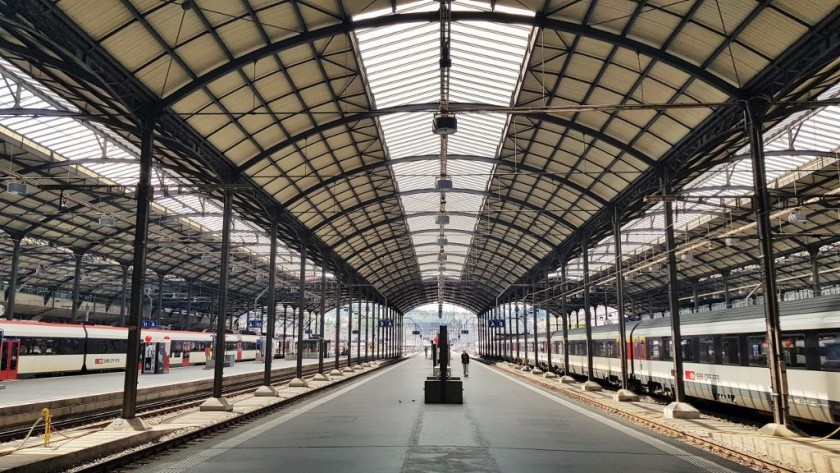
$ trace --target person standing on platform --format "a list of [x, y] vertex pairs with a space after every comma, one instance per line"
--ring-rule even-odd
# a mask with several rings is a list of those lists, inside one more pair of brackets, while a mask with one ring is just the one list
[[463, 367], [464, 378], [469, 376], [469, 364], [470, 358], [467, 352], [463, 351], [461, 356], [461, 360]]
[[425, 358], [428, 359], [428, 345], [426, 345], [425, 344], [424, 349]]

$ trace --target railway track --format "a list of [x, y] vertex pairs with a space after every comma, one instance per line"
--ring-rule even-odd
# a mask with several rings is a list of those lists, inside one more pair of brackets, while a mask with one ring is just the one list
[[[137, 409], [137, 417], [142, 418], [157, 416], [197, 406], [204, 402], [213, 391], [210, 389], [202, 389], [191, 394], [174, 399], [151, 402], [139, 405]], [[52, 420], [53, 429], [60, 431], [73, 428], [102, 428], [121, 415], [120, 409], [110, 409], [105, 411], [61, 418]], [[247, 393], [262, 385], [262, 381], [247, 381], [223, 388], [223, 396], [230, 397]], [[22, 439], [27, 435], [32, 426], [28, 425], [6, 430], [0, 433], [0, 443], [9, 442]], [[294, 373], [277, 376], [272, 379], [272, 384], [280, 384], [295, 377]], [[317, 373], [317, 367], [311, 365], [303, 369], [304, 377]]]
[[[779, 464], [770, 459], [765, 459], [727, 446], [706, 438], [660, 423], [648, 418], [619, 409], [579, 393], [541, 382], [533, 378], [534, 375], [524, 376], [514, 371], [518, 378], [541, 388], [546, 388], [563, 396], [607, 412], [614, 416], [676, 439], [688, 444], [716, 454], [723, 457], [751, 467], [774, 473], [800, 473], [800, 471]], [[491, 365], [494, 363], [485, 363]]]
[[[72, 471], [76, 473], [96, 473], [100, 472], [113, 473], [121, 468], [129, 465], [142, 470], [143, 460], [157, 454], [164, 453], [176, 447], [197, 439], [207, 439], [209, 435], [221, 431], [225, 431], [254, 419], [265, 415], [328, 389], [342, 385], [359, 376], [364, 376], [377, 370], [359, 373], [355, 376], [340, 379], [331, 384], [320, 389], [313, 390], [279, 402], [208, 426], [171, 436], [162, 440], [129, 450], [121, 454], [112, 456], [83, 465], [75, 467]], [[170, 412], [196, 406], [206, 399], [206, 394], [201, 396], [201, 400], [191, 401], [177, 408], [167, 410]], [[380, 360], [379, 369], [400, 362], [403, 358]], [[247, 387], [236, 387], [240, 393], [248, 392], [262, 383]], [[145, 416], [161, 414], [165, 412], [150, 413], [144, 412]], [[304, 374], [312, 374], [318, 371], [310, 369]], [[283, 376], [284, 380], [278, 380], [275, 384], [292, 378]]]

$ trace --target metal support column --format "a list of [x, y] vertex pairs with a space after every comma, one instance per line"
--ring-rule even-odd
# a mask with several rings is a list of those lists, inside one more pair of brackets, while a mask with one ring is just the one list
[[6, 300], [6, 309], [5, 314], [6, 318], [12, 320], [16, 319], [15, 314], [15, 304], [16, 298], [21, 244], [22, 238], [19, 236], [12, 236], [13, 244], [12, 259], [9, 279], [8, 294]]
[[753, 169], [754, 189], [754, 205], [763, 261], [764, 277], [764, 301], [768, 347], [767, 359], [769, 359], [773, 406], [774, 424], [785, 427], [790, 425], [786, 368], [782, 350], [774, 255], [770, 217], [772, 210], [766, 178], [763, 136], [763, 118], [767, 105], [764, 101], [754, 100], [749, 102], [745, 110], [749, 135]]
[[820, 250], [819, 246], [808, 247], [811, 266], [811, 280], [813, 293], [813, 297], [817, 297], [821, 296], [821, 283], [819, 269], [819, 257]]
[[303, 238], [300, 246], [300, 268], [299, 287], [298, 310], [297, 337], [296, 362], [296, 378], [302, 379], [303, 375], [302, 362], [303, 364], [303, 338], [306, 297], [305, 291], [306, 285], [306, 268], [307, 246], [306, 238]]
[[348, 311], [347, 348], [347, 365], [348, 367], [352, 366], [352, 323], [353, 319], [352, 316], [353, 298], [351, 295], [348, 305]]
[[723, 282], [723, 286], [724, 304], [726, 309], [732, 308], [732, 303], [730, 295], [730, 286], [729, 288], [730, 274], [731, 274], [729, 270], [725, 270], [721, 272]]
[[73, 250], [73, 254], [75, 262], [74, 273], [74, 279], [72, 296], [71, 319], [75, 323], [78, 319], [78, 311], [80, 304], [80, 295], [81, 273], [82, 260], [84, 256], [84, 251], [80, 250]]
[[539, 366], [539, 357], [538, 324], [537, 309], [536, 304], [535, 293], [535, 288], [532, 287], [532, 300], [533, 322], [533, 332], [534, 330], [533, 338], [535, 343], [534, 350], [534, 362], [535, 366]]
[[369, 362], [369, 350], [370, 330], [371, 304], [369, 300], [365, 304], [365, 342], [364, 346], [365, 362]]
[[230, 262], [230, 237], [232, 222], [232, 194], [230, 190], [225, 190], [223, 200], [223, 219], [220, 276], [218, 291], [218, 312], [215, 339], [215, 346], [213, 354], [215, 361], [213, 391], [212, 398], [222, 398], [224, 361], [225, 355], [225, 319], [228, 307], [227, 298], [227, 290]]
[[699, 281], [695, 280], [692, 284], [692, 293], [693, 309], [693, 313], [698, 313], [699, 309], [698, 291]]
[[319, 351], [318, 373], [323, 373], [324, 369], [324, 361], [326, 346], [324, 336], [325, 332], [324, 328], [325, 322], [326, 300], [326, 269], [322, 264], [321, 287], [320, 314], [319, 333], [318, 341]]
[[286, 358], [287, 334], [287, 313], [288, 305], [283, 303], [283, 329], [282, 336], [283, 338], [281, 342], [281, 354], [284, 359]]
[[676, 252], [676, 245], [674, 235], [674, 228], [672, 203], [669, 198], [671, 190], [668, 176], [663, 176], [662, 191], [665, 197], [664, 208], [664, 221], [666, 241], [668, 280], [668, 295], [674, 353], [672, 354], [674, 361], [674, 384], [673, 388], [674, 400], [678, 403], [685, 402], [683, 359], [679, 309]]
[[621, 230], [620, 211], [616, 208], [613, 220], [613, 228], [615, 251], [615, 261], [616, 303], [617, 313], [619, 327], [620, 359], [621, 383], [621, 389], [628, 389], [627, 347], [626, 326], [624, 306], [624, 284], [623, 266], [621, 236]]
[[334, 369], [338, 370], [340, 367], [340, 339], [341, 319], [340, 315], [341, 311], [341, 296], [340, 275], [337, 271], [335, 275], [336, 281], [335, 280], [336, 288], [336, 301], [335, 305], [336, 309], [335, 330], [335, 362]]
[[357, 354], [357, 365], [362, 354], [361, 347], [361, 332], [362, 324], [361, 326], [362, 314], [362, 300], [361, 295], [357, 302], [357, 338], [356, 342]]
[[159, 327], [163, 311], [163, 300], [164, 284], [165, 274], [161, 272], [162, 273], [158, 273], [158, 296], [157, 305], [156, 320]]
[[119, 321], [119, 327], [126, 327], [126, 315], [128, 306], [127, 302], [128, 296], [128, 283], [129, 265], [125, 264], [121, 265], [122, 269], [121, 294], [121, 303]]
[[194, 281], [189, 279], [188, 284], [187, 300], [186, 309], [186, 314], [183, 325], [185, 330], [190, 330], [191, 326], [192, 303], [193, 295], [193, 291]]
[[268, 316], [265, 344], [264, 377], [263, 384], [270, 387], [271, 381], [271, 374], [273, 355], [273, 339], [276, 327], [276, 292], [275, 288], [276, 284], [277, 258], [278, 226], [278, 219], [277, 212], [272, 212], [270, 231], [270, 242], [269, 265], [267, 296]]
[[519, 311], [519, 303], [517, 299], [514, 306], [515, 310], [515, 333], [514, 338], [516, 342], [516, 361], [518, 362], [520, 359], [520, 347], [519, 338], [520, 334], [519, 319], [520, 314]]
[[590, 281], [588, 257], [588, 239], [584, 239], [581, 244], [582, 250], [583, 282], [583, 305], [585, 322], [587, 357], [587, 373], [588, 381], [594, 381], [593, 349], [592, 334], [592, 322], [590, 298]]
[[562, 339], [564, 366], [564, 373], [567, 377], [569, 374], [569, 351], [568, 347], [569, 341], [568, 337], [569, 321], [569, 316], [566, 305], [566, 296], [567, 266], [565, 261], [561, 265], [560, 278], [561, 276], [561, 314], [563, 322]]
[[140, 344], [142, 312], [145, 278], [145, 268], [150, 204], [152, 195], [151, 182], [153, 142], [153, 121], [147, 116], [142, 125], [139, 174], [136, 195], [137, 201], [136, 205], [133, 250], [132, 277], [131, 281], [130, 304], [127, 327], [128, 331], [127, 340], [127, 349], [121, 418], [127, 420], [135, 419], [136, 409], [138, 374], [137, 364], [140, 358]]
[[545, 323], [546, 335], [545, 337], [547, 361], [548, 371], [552, 373], [552, 356], [551, 327], [550, 322], [551, 316], [548, 309], [548, 305], [546, 305], [545, 310]]

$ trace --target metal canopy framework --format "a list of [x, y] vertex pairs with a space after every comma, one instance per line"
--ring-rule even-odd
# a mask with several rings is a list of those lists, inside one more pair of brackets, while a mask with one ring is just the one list
[[[151, 220], [160, 241], [178, 241], [151, 252], [165, 265], [212, 280], [213, 266], [190, 268], [196, 252], [182, 242], [197, 231], [210, 240], [220, 226], [218, 198], [224, 185], [236, 187], [235, 203], [244, 249], [261, 256], [272, 212], [279, 212], [283, 251], [296, 254], [306, 240], [314, 274], [322, 267], [341, 275], [342, 282], [402, 311], [437, 300], [435, 276], [444, 278], [446, 300], [481, 313], [501, 298], [524, 294], [568, 261], [573, 274], [583, 244], [594, 247], [589, 261], [605, 285], [610, 273], [611, 219], [618, 213], [622, 217], [628, 265], [642, 267], [662, 252], [656, 240], [663, 224], [656, 203], [645, 198], [659, 192], [663, 176], [685, 200], [735, 192], [750, 180], [723, 178], [738, 167], [737, 156], [744, 153], [743, 101], [758, 98], [772, 102], [765, 127], [773, 133], [808, 121], [797, 102], [827, 98], [840, 77], [840, 3], [781, 0], [767, 2], [505, 1], [453, 1], [451, 107], [459, 119], [459, 131], [449, 140], [448, 161], [454, 185], [446, 200], [451, 214], [445, 271], [439, 270], [435, 217], [439, 151], [430, 116], [438, 107], [439, 1], [354, 1], [110, 2], [95, 7], [83, 0], [0, 1], [0, 55], [20, 72], [17, 76], [47, 89], [55, 103], [22, 103], [11, 96], [1, 105], [5, 129], [26, 136], [42, 155], [18, 146], [3, 179], [32, 179], [53, 187], [29, 198], [4, 197], [3, 226], [10, 235], [34, 224], [31, 237], [64, 248], [90, 247], [93, 255], [125, 262], [131, 250], [129, 224], [92, 230], [91, 217], [43, 216], [59, 206], [62, 193], [77, 195], [91, 216], [91, 206], [118, 215], [130, 212], [132, 191], [115, 194], [101, 180], [129, 186], [142, 122], [155, 121], [155, 163], [168, 180], [154, 184], [162, 200], [178, 201], [174, 219]], [[837, 145], [787, 141], [796, 154], [767, 154], [780, 210], [804, 205], [811, 224], [786, 227], [777, 250], [794, 258], [811, 247], [834, 248], [833, 194], [837, 187]], [[692, 247], [727, 228], [751, 223], [749, 206], [696, 201], [676, 222], [683, 229], [681, 278], [696, 282], [711, 301], [716, 273], [746, 274], [758, 248], [746, 232], [736, 245], [740, 259], [713, 237], [709, 246]], [[51, 133], [31, 121], [48, 126], [95, 126], [111, 135], [108, 147], [62, 149], [68, 159], [85, 160], [70, 170], [49, 156]], [[666, 281], [640, 269], [627, 291], [639, 300]], [[243, 277], [231, 290], [255, 298], [264, 287]], [[165, 188], [201, 188], [201, 197], [165, 195]], [[41, 213], [30, 221], [11, 218], [15, 211]], [[799, 266], [790, 270], [791, 281], [798, 281]], [[123, 172], [121, 181], [104, 171]]]

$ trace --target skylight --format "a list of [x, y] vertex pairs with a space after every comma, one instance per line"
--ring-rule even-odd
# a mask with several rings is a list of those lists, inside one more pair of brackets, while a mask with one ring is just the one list
[[[446, 210], [451, 222], [444, 227], [447, 240], [445, 270], [441, 270], [437, 243], [439, 227], [435, 219], [440, 203], [439, 194], [435, 187], [441, 150], [441, 138], [432, 132], [433, 113], [398, 113], [379, 117], [397, 186], [417, 257], [422, 279], [435, 277], [460, 278], [493, 170], [491, 159], [495, 158], [507, 123], [507, 117], [501, 114], [477, 113], [458, 115], [458, 132], [448, 137], [447, 174], [453, 181], [453, 190], [446, 194]], [[359, 30], [355, 33], [374, 103], [378, 109], [403, 105], [430, 104], [434, 107], [440, 102], [440, 25], [436, 23], [414, 23]], [[451, 25], [451, 60], [449, 102], [510, 107], [532, 33], [531, 26], [453, 21]], [[492, 9], [488, 2], [459, 1], [452, 4], [452, 11], [484, 11]], [[439, 2], [417, 2], [399, 7], [396, 13], [439, 10]], [[390, 9], [354, 18], [360, 19], [391, 14]], [[507, 13], [534, 15], [523, 10], [504, 8]], [[405, 158], [428, 157], [419, 161]], [[463, 157], [487, 158], [482, 161]]]

